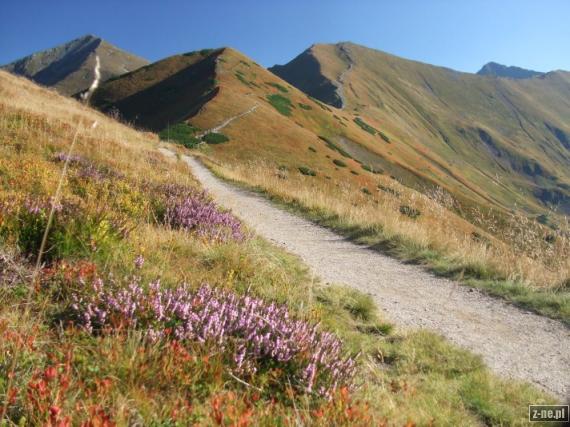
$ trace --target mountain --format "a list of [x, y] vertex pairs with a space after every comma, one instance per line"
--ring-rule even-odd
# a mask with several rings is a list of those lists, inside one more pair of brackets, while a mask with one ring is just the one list
[[570, 210], [570, 73], [562, 71], [551, 72], [529, 79], [494, 79], [409, 60], [351, 43], [313, 45], [287, 64], [270, 68], [273, 73], [325, 103], [340, 107], [345, 114], [357, 115], [369, 126], [390, 135], [391, 145], [375, 145], [374, 152], [399, 164], [424, 180], [438, 182], [455, 193], [507, 210], [516, 205], [535, 213], [551, 206], [567, 214]]
[[108, 79], [136, 69], [149, 63], [146, 60], [124, 51], [93, 35], [87, 35], [58, 46], [32, 54], [2, 67], [1, 68], [12, 73], [26, 77], [44, 86], [53, 87], [61, 93], [67, 95], [71, 95], [87, 89], [93, 80], [94, 76], [95, 56], [99, 56], [101, 63], [101, 77], [103, 81]]
[[91, 99], [94, 106], [106, 112], [116, 115], [138, 127], [158, 132], [169, 129], [176, 124], [185, 123], [199, 129], [198, 134], [223, 126], [222, 132], [230, 142], [208, 146], [211, 157], [229, 164], [259, 160], [290, 170], [307, 169], [316, 173], [312, 181], [315, 185], [329, 180], [356, 182], [360, 187], [375, 186], [375, 175], [381, 172], [411, 187], [418, 188], [445, 184], [446, 175], [437, 171], [431, 176], [424, 176], [401, 162], [396, 155], [398, 149], [390, 143], [391, 135], [380, 130], [369, 130], [363, 120], [353, 113], [330, 107], [297, 89], [233, 48], [203, 50], [169, 57], [135, 71], [110, 80], [100, 86]]
[[489, 62], [482, 67], [477, 73], [479, 75], [484, 75], [498, 77], [504, 77], [514, 79], [525, 79], [544, 75], [545, 73], [540, 72], [526, 69], [514, 66], [507, 66], [493, 62]]

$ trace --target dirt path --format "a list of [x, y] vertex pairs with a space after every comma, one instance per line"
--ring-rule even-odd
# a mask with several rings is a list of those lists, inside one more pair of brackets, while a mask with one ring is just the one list
[[209, 170], [194, 158], [183, 156], [193, 173], [220, 204], [232, 210], [259, 234], [301, 257], [325, 283], [342, 283], [372, 295], [379, 307], [400, 327], [425, 328], [439, 333], [455, 343], [481, 355], [492, 370], [501, 375], [531, 382], [567, 401], [570, 390], [570, 330], [560, 323], [525, 311], [449, 280], [435, 277], [416, 266], [406, 265], [363, 246], [352, 243], [330, 231], [275, 207], [263, 197], [227, 184], [212, 175]]
[[253, 112], [257, 109], [259, 105], [257, 104], [256, 104], [249, 109], [237, 115], [231, 117], [226, 120], [219, 125], [204, 132], [196, 136], [199, 138], [202, 137], [208, 133], [214, 133], [219, 131], [230, 124], [232, 122], [240, 118]]
[[346, 104], [346, 99], [344, 93], [344, 89], [346, 77], [348, 73], [353, 69], [354, 63], [351, 57], [349, 51], [345, 47], [341, 45], [339, 49], [340, 56], [344, 57], [349, 66], [340, 74], [335, 83], [337, 87], [337, 93], [341, 100], [341, 109], [344, 109]]

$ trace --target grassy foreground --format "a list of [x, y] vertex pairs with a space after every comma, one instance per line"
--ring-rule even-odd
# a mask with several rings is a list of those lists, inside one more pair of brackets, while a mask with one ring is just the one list
[[[478, 357], [452, 346], [439, 337], [424, 331], [401, 333], [385, 322], [368, 297], [339, 286], [326, 287], [313, 282], [299, 260], [242, 229], [243, 235], [204, 222], [192, 227], [182, 226], [194, 207], [178, 204], [178, 194], [197, 194], [201, 191], [183, 163], [159, 155], [155, 135], [136, 132], [74, 102], [4, 73], [0, 73], [0, 397], [0, 425], [106, 426], [115, 425], [323, 425], [524, 425], [528, 403], [553, 402], [552, 398], [528, 385], [501, 380], [490, 373]], [[180, 323], [165, 324], [151, 308], [136, 306], [126, 314], [124, 304], [114, 308], [109, 295], [122, 300], [139, 291], [154, 299], [157, 285], [163, 293], [177, 288], [184, 282], [192, 292], [206, 283], [214, 289], [285, 305], [290, 316], [342, 339], [342, 355], [356, 360], [356, 373], [326, 397], [299, 385], [297, 365], [266, 356], [253, 360], [256, 370], [238, 373], [231, 346], [223, 348], [214, 340], [177, 339], [173, 331]], [[34, 263], [52, 207], [55, 214], [47, 241], [43, 267], [36, 271]], [[192, 196], [191, 201], [213, 210], [208, 222], [221, 218], [230, 228], [240, 226], [201, 198]], [[53, 200], [62, 171], [67, 167], [60, 200]], [[298, 354], [295, 360], [302, 364], [307, 354]], [[68, 153], [72, 140], [77, 140], [72, 154]], [[164, 333], [154, 339], [149, 330]]]
[[[505, 220], [487, 217], [481, 212], [474, 220], [480, 227], [474, 226], [453, 213], [453, 199], [448, 193], [435, 191], [427, 195], [412, 190], [387, 177], [378, 175], [376, 188], [359, 188], [346, 181], [330, 180], [328, 184], [312, 182], [311, 177], [293, 170], [282, 169], [266, 162], [220, 162], [206, 150], [203, 157], [210, 169], [220, 177], [258, 192], [283, 206], [347, 237], [407, 262], [421, 264], [436, 274], [452, 278], [533, 311], [570, 324], [570, 232], [567, 226], [556, 230], [550, 230], [518, 212]], [[494, 230], [494, 234], [484, 229]]]

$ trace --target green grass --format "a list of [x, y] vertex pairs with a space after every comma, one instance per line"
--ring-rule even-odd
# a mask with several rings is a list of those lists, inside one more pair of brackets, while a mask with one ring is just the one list
[[357, 117], [353, 119], [354, 122], [365, 131], [375, 136], [378, 131], [374, 128], [365, 122], [359, 117]]
[[178, 144], [182, 145], [188, 148], [194, 148], [198, 145], [200, 141], [195, 137], [195, 134], [198, 129], [184, 122], [181, 122], [163, 129], [159, 134], [159, 138], [162, 140], [174, 142]]
[[278, 83], [270, 82], [266, 82], [266, 85], [276, 88], [278, 90], [283, 93], [287, 93], [289, 92], [287, 88], [282, 85]]
[[361, 164], [362, 169], [374, 174], [383, 174], [384, 172], [382, 169], [378, 168], [374, 168], [370, 166], [363, 164]]
[[208, 144], [221, 144], [229, 141], [231, 139], [225, 135], [221, 133], [211, 132], [206, 134], [202, 137], [202, 140]]
[[320, 139], [325, 142], [326, 146], [332, 150], [336, 151], [344, 157], [351, 159], [353, 158], [351, 155], [336, 144], [330, 140], [330, 139], [320, 135], [319, 138]]
[[269, 102], [277, 111], [286, 116], [291, 116], [293, 107], [290, 99], [282, 95], [278, 94], [273, 94], [271, 95], [267, 95], [267, 99]]
[[316, 176], [316, 172], [313, 170], [305, 166], [301, 166], [297, 168], [301, 174], [308, 176]]

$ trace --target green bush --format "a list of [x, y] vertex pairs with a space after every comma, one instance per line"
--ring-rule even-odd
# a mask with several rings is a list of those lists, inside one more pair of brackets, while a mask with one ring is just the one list
[[298, 169], [301, 174], [308, 176], [316, 176], [316, 172], [308, 167], [302, 166], [298, 168]]
[[374, 135], [378, 132], [376, 129], [369, 125], [365, 122], [359, 117], [355, 117], [353, 121], [360, 127], [365, 131], [373, 135]]
[[286, 97], [279, 94], [274, 94], [266, 96], [269, 102], [277, 111], [286, 116], [291, 116], [291, 110], [293, 107], [290, 99]]
[[208, 144], [220, 144], [229, 141], [229, 138], [225, 135], [221, 133], [210, 132], [203, 136], [202, 140]]
[[381, 131], [378, 131], [380, 136], [385, 142], [390, 143], [391, 143], [390, 138], [385, 134]]
[[414, 219], [418, 218], [421, 214], [421, 213], [418, 209], [411, 207], [407, 205], [401, 205], [399, 209], [400, 213]]
[[347, 167], [347, 164], [341, 160], [337, 159], [335, 159], [334, 158], [333, 163], [336, 165], [340, 167]]
[[383, 170], [378, 168], [379, 169], [376, 169], [370, 166], [363, 164], [361, 164], [362, 169], [363, 169], [374, 174], [382, 174], [383, 172]]
[[288, 89], [287, 88], [283, 86], [278, 83], [270, 82], [266, 82], [266, 84], [273, 87], [277, 89], [281, 92], [283, 93], [287, 93], [288, 91]]
[[319, 139], [320, 139], [325, 142], [325, 143], [329, 149], [336, 151], [344, 157], [351, 159], [352, 159], [352, 156], [347, 152], [327, 138], [321, 135], [319, 135]]
[[210, 54], [215, 50], [210, 48], [208, 49], [203, 49], [199, 51], [200, 55], [204, 56], [208, 56]]
[[312, 110], [312, 107], [309, 105], [301, 103], [298, 103], [298, 105], [301, 109], [308, 110]]
[[365, 187], [361, 189], [362, 192], [367, 195], [372, 195], [371, 191], [367, 188]]
[[198, 129], [184, 122], [181, 122], [163, 129], [159, 134], [159, 138], [162, 140], [170, 141], [184, 146], [188, 148], [193, 148], [197, 146], [200, 142], [194, 135]]

